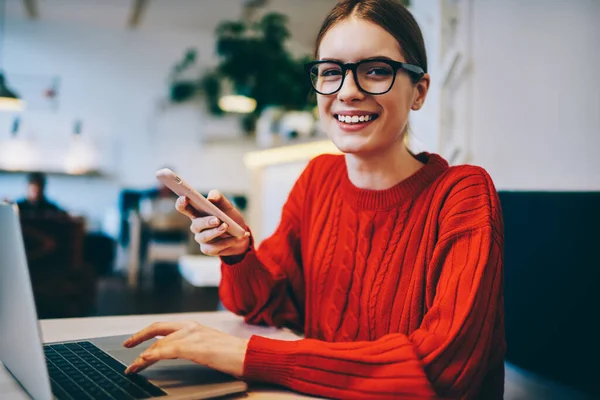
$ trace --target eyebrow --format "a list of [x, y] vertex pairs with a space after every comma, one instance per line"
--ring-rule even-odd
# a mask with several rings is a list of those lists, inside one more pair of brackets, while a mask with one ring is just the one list
[[[392, 58], [385, 56], [381, 55], [377, 55], [375, 56], [374, 56], [363, 59], [356, 61], [356, 62], [368, 60], [383, 59], [394, 61]], [[341, 60], [334, 58], [322, 58], [318, 61], [331, 61], [343, 63], [345, 62]]]

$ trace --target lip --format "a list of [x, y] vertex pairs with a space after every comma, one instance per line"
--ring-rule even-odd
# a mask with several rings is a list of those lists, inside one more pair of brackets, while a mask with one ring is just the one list
[[371, 114], [379, 115], [378, 113], [374, 112], [358, 110], [350, 110], [346, 111], [340, 110], [341, 111], [336, 111], [332, 113], [334, 116], [341, 115], [346, 115], [351, 116], [358, 115], [356, 116], [369, 115], [373, 115]]

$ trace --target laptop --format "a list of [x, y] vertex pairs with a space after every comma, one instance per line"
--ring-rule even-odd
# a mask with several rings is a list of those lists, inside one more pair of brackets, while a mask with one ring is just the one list
[[201, 399], [218, 397], [245, 392], [247, 388], [246, 382], [206, 367], [182, 360], [169, 360], [155, 364], [139, 374], [124, 375], [125, 369], [143, 350], [151, 345], [152, 340], [133, 349], [122, 348], [122, 343], [129, 336], [119, 336], [92, 338], [85, 340], [42, 344], [17, 207], [0, 201], [0, 361], [28, 395], [35, 400], [62, 399], [135, 399], [146, 398], [187, 399]]

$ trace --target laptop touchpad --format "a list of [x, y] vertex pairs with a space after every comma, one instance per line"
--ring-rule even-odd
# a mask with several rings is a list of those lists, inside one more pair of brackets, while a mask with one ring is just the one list
[[[139, 374], [150, 380], [159, 383], [162, 388], [166, 389], [170, 387], [179, 387], [202, 384], [215, 384], [236, 381], [238, 380], [231, 376], [207, 367], [196, 364], [187, 360], [163, 360], [151, 366]], [[127, 365], [131, 364], [143, 350], [145, 346], [140, 346], [133, 349], [121, 349], [108, 351], [111, 355]]]

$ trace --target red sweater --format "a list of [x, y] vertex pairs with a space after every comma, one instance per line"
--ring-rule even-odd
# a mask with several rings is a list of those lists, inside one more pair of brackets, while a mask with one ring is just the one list
[[304, 331], [305, 339], [289, 342], [255, 336], [250, 339], [244, 366], [244, 379], [281, 385], [297, 391], [324, 397], [376, 399], [389, 398], [425, 398], [432, 397], [501, 399], [503, 393], [505, 344], [503, 314], [503, 225], [499, 200], [491, 179], [482, 168], [471, 166], [450, 167], [439, 155], [423, 153], [418, 156], [426, 165], [412, 176], [389, 189], [379, 191], [359, 189], [349, 181], [344, 156], [324, 155], [311, 161], [293, 188], [283, 209], [280, 225], [274, 234], [263, 242], [258, 250], [252, 249], [236, 264], [223, 263], [220, 293], [224, 306], [237, 314], [244, 315], [249, 323], [291, 327]]

